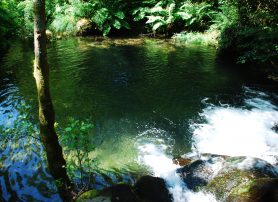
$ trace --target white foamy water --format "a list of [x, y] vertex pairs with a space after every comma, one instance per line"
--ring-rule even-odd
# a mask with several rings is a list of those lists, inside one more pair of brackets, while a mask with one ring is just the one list
[[[278, 148], [278, 134], [272, 129], [278, 120], [278, 114], [277, 107], [269, 101], [269, 96], [265, 93], [245, 88], [244, 91], [246, 93], [245, 106], [241, 107], [233, 107], [226, 104], [221, 104], [218, 106], [206, 104], [207, 107], [200, 114], [204, 123], [191, 125], [193, 129], [193, 152], [202, 153], [208, 153], [233, 156], [244, 156], [257, 157], [267, 161], [272, 164], [277, 164]], [[154, 176], [163, 178], [166, 182], [169, 190], [172, 195], [175, 202], [209, 202], [216, 201], [215, 197], [209, 194], [201, 192], [193, 192], [188, 189], [185, 184], [176, 171], [180, 166], [173, 164], [172, 159], [173, 158], [170, 154], [171, 145], [162, 137], [158, 134], [163, 134], [167, 136], [164, 131], [157, 129], [153, 129], [144, 132], [139, 135], [137, 147], [139, 151], [139, 162], [149, 167], [152, 171]], [[144, 139], [145, 134], [152, 132], [151, 136], [155, 137], [155, 141], [149, 137]], [[216, 164], [215, 172], [221, 168], [221, 165]], [[208, 102], [205, 99], [203, 103]], [[244, 166], [248, 165], [253, 162], [248, 163]]]
[[[166, 181], [168, 188], [173, 197], [174, 202], [217, 202], [212, 195], [206, 194], [202, 192], [193, 192], [188, 189], [185, 184], [181, 178], [175, 171], [181, 166], [176, 165], [172, 162], [173, 157], [167, 154], [167, 150], [170, 150], [169, 145], [166, 145], [163, 139], [156, 139], [155, 141], [161, 143], [159, 144], [153, 143], [152, 139], [148, 142], [146, 139], [142, 142], [139, 138], [138, 143], [139, 156], [138, 158], [139, 162], [149, 167], [153, 173], [154, 176], [162, 178]], [[155, 130], [158, 131], [160, 130]]]
[[277, 158], [278, 154], [278, 134], [271, 128], [278, 122], [278, 114], [277, 107], [269, 101], [269, 95], [262, 92], [250, 90], [249, 88], [245, 88], [244, 90], [247, 95], [245, 102], [245, 107], [240, 108], [227, 105], [216, 106], [210, 105], [205, 108], [200, 115], [204, 119], [206, 123], [192, 125], [193, 129], [193, 135], [194, 149], [201, 153], [208, 153], [233, 156], [248, 156], [260, 158], [267, 161], [272, 164], [276, 164], [278, 160]]

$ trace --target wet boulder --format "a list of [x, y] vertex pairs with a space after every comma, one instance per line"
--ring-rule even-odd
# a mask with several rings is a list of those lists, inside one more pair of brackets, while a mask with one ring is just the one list
[[181, 157], [177, 157], [173, 159], [173, 163], [180, 166], [185, 166], [189, 164], [193, 161], [193, 159]]
[[136, 193], [142, 201], [149, 202], [170, 202], [172, 201], [172, 197], [167, 188], [166, 185], [165, 181], [161, 178], [149, 176], [143, 176], [143, 177], [139, 179], [139, 181], [135, 184], [134, 188]]
[[164, 180], [160, 178], [149, 176], [144, 176], [139, 179], [137, 183], [133, 186], [126, 184], [117, 184], [99, 191], [95, 190], [91, 190], [84, 193], [78, 197], [77, 202], [105, 201], [106, 202], [172, 202], [172, 197], [167, 189], [166, 184]]
[[196, 191], [207, 185], [213, 178], [214, 175], [218, 170], [224, 164], [225, 158], [221, 156], [216, 155], [212, 155], [210, 156], [204, 156], [203, 155], [201, 159], [194, 160], [192, 163], [188, 164], [181, 168], [177, 170], [177, 173], [179, 173], [183, 180], [186, 184], [189, 189]]
[[[271, 129], [277, 133], [278, 133], [278, 122], [275, 122], [275, 123]], [[278, 78], [277, 76], [277, 80], [278, 82]]]
[[117, 184], [99, 191], [97, 190], [90, 190], [82, 194], [76, 201], [79, 202], [94, 202], [98, 201], [111, 202], [138, 202], [140, 201], [136, 195], [133, 191], [131, 186], [126, 184]]
[[243, 183], [239, 186], [232, 190], [232, 191], [228, 196], [226, 200], [226, 201], [233, 202], [239, 202], [237, 201], [244, 202], [274, 202], [278, 201], [278, 178], [273, 179], [271, 178], [262, 178], [258, 179], [252, 180], [247, 183]]
[[[247, 157], [233, 157], [214, 155], [207, 154], [205, 155], [201, 155], [199, 159], [177, 170], [189, 188], [195, 191], [201, 190], [212, 193], [219, 201], [240, 201], [244, 202], [255, 201], [278, 201], [277, 189], [278, 189], [277, 183], [278, 173], [278, 168], [265, 161], [257, 158]], [[270, 199], [272, 200], [265, 200]]]
[[[272, 180], [278, 177], [277, 169], [273, 166], [265, 161], [257, 158], [245, 157], [229, 157], [223, 166], [208, 184], [206, 190], [214, 194], [219, 200], [230, 201], [234, 200], [233, 196], [240, 197], [234, 193], [244, 193], [244, 195], [249, 194], [247, 195], [259, 194], [250, 190], [256, 190], [252, 188], [247, 191], [246, 186], [248, 186], [257, 182], [259, 183], [261, 179], [267, 179]], [[249, 201], [247, 200], [243, 200], [244, 196], [241, 201]], [[237, 190], [245, 190], [245, 192]]]

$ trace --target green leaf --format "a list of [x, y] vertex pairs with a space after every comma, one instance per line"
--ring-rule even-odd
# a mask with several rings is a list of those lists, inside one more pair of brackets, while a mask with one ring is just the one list
[[68, 127], [64, 130], [67, 132], [73, 131], [72, 130], [72, 128], [70, 127]]
[[192, 16], [193, 15], [185, 12], [178, 12], [176, 13], [177, 15], [178, 16], [184, 20], [187, 20], [191, 18]]
[[[130, 25], [125, 21], [123, 21], [121, 22], [122, 26], [123, 27], [127, 29], [131, 29]], [[92, 126], [93, 128], [93, 125]]]
[[163, 21], [163, 17], [159, 16], [147, 16], [148, 20], [146, 23], [147, 24], [153, 23], [157, 21]]
[[106, 36], [108, 35], [111, 29], [111, 26], [106, 26], [103, 31], [103, 35]]
[[150, 11], [153, 13], [158, 12], [162, 12], [165, 10], [160, 6], [156, 6], [158, 7], [153, 7]]
[[116, 29], [120, 29], [121, 27], [121, 22], [119, 20], [115, 19], [113, 23], [113, 25]]
[[108, 9], [104, 8], [103, 8], [99, 10], [98, 10], [94, 16], [92, 17], [92, 21], [96, 23], [99, 27], [102, 27], [105, 22], [107, 19], [109, 15], [109, 13]]
[[152, 28], [153, 31], [155, 31], [163, 25], [165, 24], [161, 22], [157, 22], [157, 24], [156, 22]]
[[125, 18], [125, 14], [121, 11], [119, 11], [114, 14], [114, 15], [120, 19], [124, 19]]

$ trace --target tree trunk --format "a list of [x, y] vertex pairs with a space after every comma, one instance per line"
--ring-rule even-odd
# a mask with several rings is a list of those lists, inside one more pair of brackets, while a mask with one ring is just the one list
[[50, 94], [49, 85], [49, 67], [47, 61], [46, 41], [45, 24], [45, 0], [33, 0], [34, 16], [34, 50], [35, 54], [34, 69], [34, 75], [36, 82], [38, 96], [39, 106], [40, 135], [40, 138], [45, 148], [48, 163], [48, 167], [51, 174], [55, 180], [61, 197], [64, 201], [72, 201], [71, 190], [71, 183], [67, 174], [66, 169], [66, 163], [63, 154], [62, 149], [58, 141], [58, 137], [55, 131], [54, 126], [55, 119], [53, 106]]

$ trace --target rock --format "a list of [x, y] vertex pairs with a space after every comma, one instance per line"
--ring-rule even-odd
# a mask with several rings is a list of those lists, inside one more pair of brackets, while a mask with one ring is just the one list
[[77, 202], [84, 202], [99, 201], [103, 200], [106, 202], [163, 202], [172, 202], [172, 197], [169, 192], [167, 188], [164, 180], [160, 178], [149, 176], [141, 177], [134, 187], [127, 184], [118, 184], [104, 189], [100, 191], [92, 190], [88, 191], [84, 193], [78, 197]]
[[200, 160], [198, 160], [184, 167], [177, 172], [182, 174], [181, 175], [183, 179], [187, 185], [188, 188], [196, 191], [199, 188], [203, 186], [206, 186], [210, 180], [211, 180], [213, 175], [213, 171], [210, 166], [207, 165], [206, 161]]
[[99, 191], [95, 190], [91, 190], [84, 193], [75, 201], [80, 202], [89, 202], [93, 201], [94, 202], [98, 201], [111, 202], [138, 202], [140, 201], [133, 191], [130, 185], [124, 184], [117, 184]]
[[[212, 180], [214, 175], [218, 170], [220, 168], [221, 168], [224, 163], [225, 159], [226, 158], [221, 156], [215, 155], [211, 155], [209, 156], [205, 156], [201, 159], [196, 160], [189, 164], [177, 170], [177, 173], [179, 173], [183, 179], [189, 189], [196, 191], [201, 188], [205, 186]], [[195, 157], [192, 158], [195, 159]]]
[[49, 30], [46, 30], [46, 36], [49, 41], [53, 36], [53, 33]]
[[[271, 129], [277, 133], [278, 133], [278, 122], [275, 122], [275, 123]], [[277, 80], [278, 82], [278, 78], [277, 76]]]
[[[76, 200], [76, 202], [89, 202], [98, 197], [99, 197], [100, 193], [99, 191], [95, 190], [90, 190], [88, 191], [87, 191], [81, 194]], [[110, 198], [109, 199], [110, 201]]]
[[222, 200], [226, 200], [227, 197], [233, 190], [242, 185], [242, 183], [248, 183], [249, 181], [262, 176], [257, 176], [255, 173], [244, 171], [237, 169], [233, 169], [231, 170], [224, 170], [222, 171], [213, 178], [209, 183], [205, 189], [215, 195], [217, 199]]
[[226, 201], [231, 202], [239, 202], [237, 201], [244, 202], [274, 202], [278, 201], [278, 178], [272, 179], [266, 178], [263, 178], [259, 179], [253, 180], [247, 183], [245, 183], [240, 186], [236, 187], [228, 196]]
[[[206, 154], [205, 155], [201, 155], [199, 159], [177, 170], [187, 185], [188, 188], [194, 191], [202, 190], [211, 193], [216, 196], [217, 199], [221, 201], [251, 201], [262, 200], [259, 198], [265, 198], [266, 193], [270, 193], [271, 197], [277, 199], [277, 192], [271, 192], [270, 188], [274, 190], [275, 185], [277, 185], [276, 178], [278, 178], [278, 169], [274, 166], [263, 160], [257, 158], [247, 157], [232, 157]], [[196, 159], [194, 156], [192, 159]]]
[[143, 176], [143, 177], [139, 179], [139, 181], [135, 184], [134, 188], [136, 193], [139, 197], [141, 199], [145, 202], [170, 202], [172, 201], [172, 197], [167, 188], [166, 185], [165, 181], [161, 178], [149, 176]]
[[119, 185], [113, 186], [109, 188], [111, 197], [111, 201], [114, 202], [118, 201], [119, 202], [138, 202], [140, 201], [133, 191], [131, 187], [129, 185], [125, 184], [123, 184]]
[[75, 28], [75, 32], [76, 36], [85, 36], [95, 34], [99, 34], [99, 31], [94, 27], [92, 22], [88, 19], [82, 18], [84, 19], [80, 19], [76, 24]]
[[[209, 192], [216, 196], [217, 199], [221, 201], [256, 201], [256, 199], [263, 201], [265, 195], [268, 195], [265, 193], [270, 193], [272, 198], [277, 199], [277, 191], [270, 192], [270, 187], [274, 188], [277, 184], [278, 172], [278, 168], [261, 159], [249, 157], [234, 157], [206, 154], [201, 156], [197, 161], [195, 157], [192, 156], [193, 162], [184, 166], [184, 167], [177, 170], [190, 190], [197, 191], [201, 189], [207, 192]], [[261, 196], [263, 199], [260, 199]]]
[[173, 163], [180, 166], [184, 166], [190, 164], [192, 161], [192, 159], [188, 158], [178, 157], [173, 159]]

